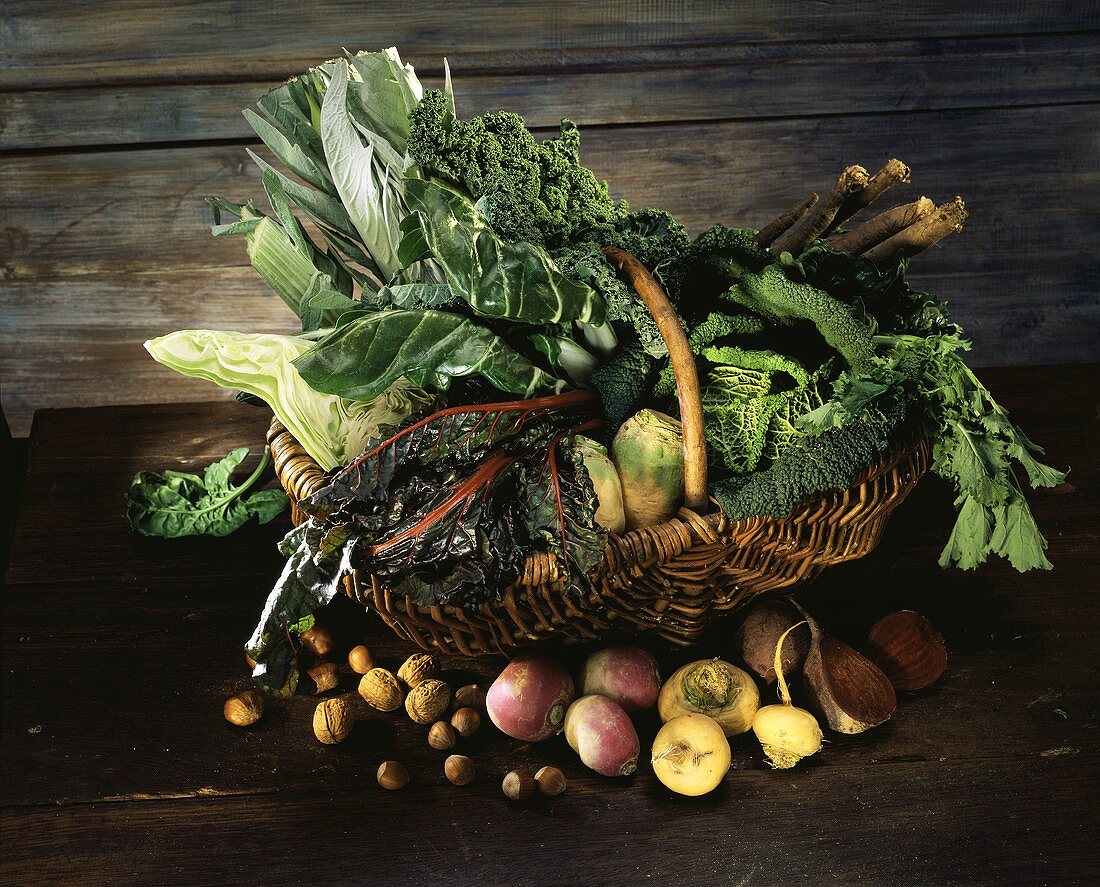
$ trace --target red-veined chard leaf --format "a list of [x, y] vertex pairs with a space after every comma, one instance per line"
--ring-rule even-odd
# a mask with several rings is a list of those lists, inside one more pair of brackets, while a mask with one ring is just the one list
[[374, 573], [396, 594], [406, 594], [423, 605], [450, 604], [469, 606], [497, 597], [520, 576], [526, 556], [533, 550], [555, 551], [578, 589], [603, 552], [607, 534], [595, 523], [596, 497], [586, 470], [572, 447], [572, 431], [593, 427], [597, 401], [591, 392], [574, 392], [530, 400], [449, 408], [408, 424], [374, 445], [299, 505], [310, 519], [283, 542], [288, 564], [272, 593], [248, 650], [259, 664], [254, 677], [274, 692], [286, 692], [295, 679], [292, 626], [334, 597], [344, 576], [355, 567]]

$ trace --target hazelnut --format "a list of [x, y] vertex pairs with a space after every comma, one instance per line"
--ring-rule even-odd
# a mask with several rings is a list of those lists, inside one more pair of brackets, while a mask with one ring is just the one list
[[349, 706], [344, 699], [336, 697], [324, 700], [316, 708], [313, 719], [313, 727], [316, 738], [324, 744], [335, 744], [343, 741], [350, 735], [354, 722]]
[[319, 658], [326, 658], [335, 651], [336, 646], [335, 639], [331, 632], [319, 623], [315, 622], [314, 626], [300, 635], [301, 642], [311, 652]]
[[536, 795], [537, 787], [535, 779], [528, 772], [515, 770], [508, 773], [502, 781], [502, 790], [506, 797], [515, 801], [525, 801]]
[[396, 677], [386, 669], [376, 667], [368, 671], [361, 680], [359, 686], [359, 693], [367, 703], [378, 710], [386, 712], [395, 710], [401, 706], [403, 695], [401, 687]]
[[451, 755], [446, 759], [444, 770], [446, 778], [453, 784], [461, 786], [466, 785], [473, 781], [476, 775], [476, 768], [472, 758], [460, 755]]
[[262, 716], [264, 709], [264, 700], [261, 694], [254, 690], [248, 690], [230, 697], [225, 701], [223, 709], [224, 716], [227, 721], [237, 726], [249, 726], [257, 722]]
[[363, 645], [358, 645], [349, 652], [348, 659], [348, 663], [352, 670], [359, 674], [365, 674], [374, 668], [374, 659], [367, 647]]
[[336, 664], [331, 662], [322, 662], [315, 665], [309, 669], [308, 673], [315, 683], [316, 687], [315, 694], [321, 694], [329, 691], [335, 688], [338, 683], [338, 672]]
[[438, 750], [446, 750], [454, 747], [456, 741], [454, 728], [449, 724], [443, 721], [437, 721], [431, 727], [428, 734], [428, 742], [431, 748]]
[[439, 663], [434, 655], [426, 653], [419, 653], [411, 656], [403, 663], [397, 673], [397, 678], [412, 690], [425, 681], [436, 677], [439, 671]]
[[246, 650], [244, 656], [246, 664], [248, 667], [250, 672], [254, 671], [257, 665], [256, 660], [252, 658]]
[[470, 684], [462, 687], [457, 690], [454, 695], [454, 705], [456, 709], [465, 708], [472, 708], [483, 714], [487, 711], [485, 701], [486, 691], [477, 685]]
[[553, 797], [562, 794], [566, 790], [567, 784], [563, 773], [559, 768], [552, 766], [544, 766], [535, 773], [535, 781], [540, 792], [544, 795]]
[[379, 786], [384, 789], [394, 791], [401, 789], [409, 782], [409, 774], [405, 766], [399, 762], [390, 760], [382, 763], [379, 767], [377, 773], [377, 781]]
[[428, 679], [415, 687], [408, 695], [405, 701], [405, 708], [410, 718], [417, 723], [427, 725], [440, 718], [445, 712], [450, 702], [451, 693], [449, 687], [441, 681], [436, 679]]
[[473, 708], [468, 707], [461, 708], [452, 716], [451, 723], [455, 731], [463, 737], [468, 737], [477, 731], [480, 726], [481, 718], [477, 710]]

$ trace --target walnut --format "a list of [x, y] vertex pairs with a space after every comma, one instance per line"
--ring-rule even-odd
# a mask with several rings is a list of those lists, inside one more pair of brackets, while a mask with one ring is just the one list
[[429, 679], [436, 678], [439, 672], [439, 663], [434, 655], [426, 653], [411, 655], [402, 665], [397, 673], [398, 679], [411, 689], [415, 688], [420, 684]]
[[437, 679], [428, 679], [415, 687], [408, 695], [405, 701], [406, 710], [411, 719], [420, 724], [428, 725], [439, 719], [449, 707], [451, 693], [450, 688], [443, 682]]
[[395, 676], [388, 670], [381, 668], [373, 668], [364, 675], [359, 684], [359, 693], [368, 704], [377, 709], [385, 712], [392, 711], [400, 707], [403, 697], [403, 692], [400, 684]]

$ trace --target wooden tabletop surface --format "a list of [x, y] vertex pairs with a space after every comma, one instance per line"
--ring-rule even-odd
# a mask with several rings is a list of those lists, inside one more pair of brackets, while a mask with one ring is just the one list
[[[486, 726], [463, 746], [479, 765], [477, 781], [460, 789], [443, 780], [442, 753], [428, 749], [424, 729], [401, 717], [364, 710], [349, 742], [323, 747], [311, 735], [312, 697], [273, 703], [254, 729], [231, 728], [222, 718], [222, 700], [249, 683], [241, 652], [281, 563], [274, 546], [288, 519], [218, 540], [155, 541], [129, 537], [122, 513], [122, 491], [139, 468], [198, 467], [238, 445], [261, 446], [267, 418], [262, 411], [227, 403], [47, 411], [37, 414], [3, 596], [2, 703], [3, 772], [0, 877], [3, 883], [128, 884], [287, 883], [454, 884], [1059, 884], [1100, 882], [1097, 821], [1100, 618], [1099, 367], [1068, 366], [982, 371], [993, 391], [1057, 466], [1072, 465], [1068, 484], [1031, 498], [1056, 569], [1022, 576], [999, 562], [972, 573], [942, 572], [935, 562], [951, 516], [946, 486], [928, 478], [897, 513], [879, 550], [862, 561], [836, 568], [800, 596], [821, 621], [854, 644], [878, 616], [904, 606], [922, 611], [941, 628], [950, 650], [949, 672], [937, 687], [902, 699], [890, 723], [859, 737], [834, 736], [821, 753], [793, 771], [772, 772], [749, 736], [733, 740], [733, 768], [719, 790], [699, 800], [670, 796], [644, 765], [634, 777], [610, 781], [585, 771], [560, 738], [535, 746], [514, 742]], [[560, 765], [570, 782], [566, 795], [517, 805], [502, 797], [499, 780], [510, 768]], [[411, 651], [348, 603], [346, 632], [362, 633], [378, 656], [394, 665]], [[501, 659], [444, 661], [452, 684], [491, 679]], [[660, 651], [663, 667], [729, 651], [730, 622], [693, 653]], [[389, 757], [406, 763], [413, 780], [401, 793], [380, 790], [373, 773]], [[654, 724], [642, 722], [643, 747], [652, 739]], [[353, 694], [355, 677], [347, 673], [339, 689]]]

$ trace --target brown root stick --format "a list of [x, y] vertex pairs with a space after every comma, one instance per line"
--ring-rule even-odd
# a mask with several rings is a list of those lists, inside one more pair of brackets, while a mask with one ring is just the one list
[[921, 219], [864, 253], [866, 257], [876, 262], [891, 259], [898, 256], [909, 257], [917, 254], [927, 249], [949, 234], [959, 231], [968, 215], [962, 197], [956, 197], [954, 201], [940, 205], [932, 214]]
[[849, 166], [842, 172], [833, 188], [826, 197], [816, 204], [813, 211], [804, 216], [774, 242], [771, 250], [777, 255], [785, 251], [797, 256], [811, 243], [825, 231], [847, 199], [857, 192], [865, 188], [868, 182], [867, 170], [859, 166]]
[[860, 254], [934, 212], [935, 204], [928, 198], [923, 196], [912, 203], [896, 206], [872, 217], [857, 227], [836, 238], [829, 243], [832, 248], [854, 254]]
[[760, 229], [755, 238], [756, 242], [763, 247], [770, 245], [776, 238], [803, 217], [807, 211], [817, 203], [819, 198], [817, 192], [811, 192], [806, 197], [767, 225]]
[[891, 158], [875, 175], [870, 178], [865, 188], [854, 193], [846, 200], [830, 225], [828, 230], [835, 228], [874, 202], [893, 185], [900, 183], [908, 183], [910, 179], [910, 168], [897, 158]]

